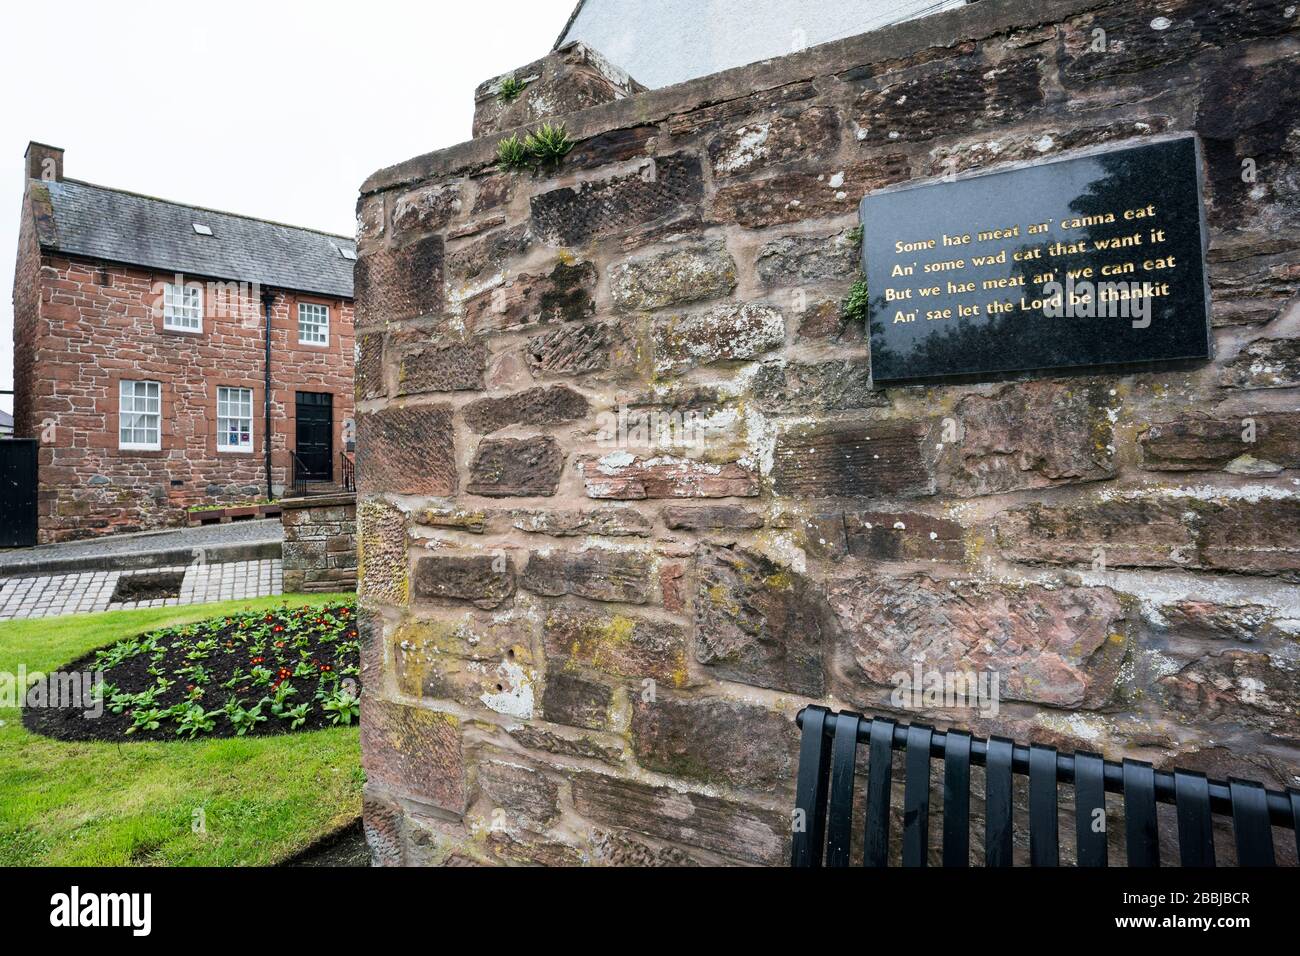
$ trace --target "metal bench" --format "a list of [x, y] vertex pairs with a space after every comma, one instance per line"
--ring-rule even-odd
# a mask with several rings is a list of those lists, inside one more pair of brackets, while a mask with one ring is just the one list
[[793, 867], [849, 866], [857, 752], [860, 743], [869, 749], [863, 853], [864, 866], [886, 866], [889, 860], [891, 779], [894, 750], [904, 752], [904, 790], [901, 859], [904, 866], [928, 865], [931, 760], [943, 761], [943, 866], [968, 866], [970, 857], [970, 766], [985, 768], [985, 863], [989, 866], [1012, 866], [1013, 775], [1028, 777], [1029, 857], [1032, 866], [1059, 866], [1058, 784], [1073, 785], [1078, 865], [1091, 867], [1107, 866], [1107, 832], [1093, 825], [1098, 810], [1105, 814], [1105, 793], [1123, 794], [1126, 857], [1129, 866], [1158, 866], [1160, 862], [1157, 802], [1176, 807], [1179, 855], [1182, 866], [1214, 866], [1213, 816], [1231, 817], [1239, 866], [1275, 866], [1272, 826], [1296, 830], [1300, 812], [1300, 791], [1277, 792], [1249, 780], [1214, 781], [1199, 772], [1155, 770], [1149, 763], [1126, 759], [1120, 764], [1089, 753], [1061, 753], [1049, 746], [1024, 746], [999, 736], [984, 740], [954, 729], [948, 732], [809, 705], [796, 718], [802, 732], [792, 850]]

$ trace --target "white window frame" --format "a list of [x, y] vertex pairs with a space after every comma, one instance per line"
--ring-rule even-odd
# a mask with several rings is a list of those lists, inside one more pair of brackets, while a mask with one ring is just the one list
[[[299, 302], [297, 306], [298, 318], [298, 344], [319, 347], [328, 347], [329, 343], [330, 323], [330, 307], [319, 303], [305, 302]], [[308, 324], [312, 334], [304, 338], [304, 313], [312, 313]], [[324, 336], [320, 339], [313, 336]]]
[[[153, 380], [135, 380], [121, 379], [119, 385], [118, 434], [120, 450], [161, 450], [161, 424], [162, 416], [161, 383]], [[156, 435], [153, 440], [137, 441], [139, 431]], [[123, 430], [129, 430], [132, 435], [132, 440], [124, 440]]]
[[[217, 386], [217, 451], [222, 452], [253, 452], [254, 432], [253, 397], [251, 388], [235, 386]], [[246, 422], [246, 428], [239, 429], [241, 436], [246, 433], [237, 444], [226, 443], [225, 438], [230, 434], [230, 421]]]
[[201, 285], [197, 283], [180, 284], [172, 283], [164, 283], [163, 319], [164, 329], [191, 333], [203, 331], [203, 290]]

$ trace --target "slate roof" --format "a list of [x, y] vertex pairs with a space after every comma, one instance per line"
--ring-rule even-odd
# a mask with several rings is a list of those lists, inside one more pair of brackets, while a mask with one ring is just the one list
[[[340, 248], [355, 253], [354, 240], [313, 230], [177, 203], [73, 180], [50, 182], [32, 182], [32, 189], [48, 189], [51, 220], [37, 224], [42, 248], [63, 253], [217, 279], [259, 283], [266, 287], [352, 298], [354, 260], [343, 257]], [[200, 235], [193, 227], [197, 223], [211, 228], [213, 235]]]

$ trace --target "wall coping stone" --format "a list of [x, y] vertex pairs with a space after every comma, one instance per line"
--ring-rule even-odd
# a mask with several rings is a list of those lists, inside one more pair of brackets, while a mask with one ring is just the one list
[[356, 500], [356, 493], [342, 493], [335, 495], [321, 495], [282, 499], [278, 502], [283, 509], [290, 510], [319, 507], [330, 507], [355, 504]]
[[[571, 138], [578, 142], [606, 130], [661, 121], [672, 115], [774, 89], [794, 83], [817, 79], [877, 63], [908, 58], [930, 48], [944, 49], [1004, 33], [1056, 22], [1106, 6], [1105, 0], [981, 0], [975, 3], [892, 25], [783, 56], [739, 67], [628, 97], [559, 117], [550, 117], [551, 123], [563, 118]], [[361, 186], [361, 197], [483, 168], [496, 162], [496, 143], [508, 130], [427, 153], [376, 171]]]

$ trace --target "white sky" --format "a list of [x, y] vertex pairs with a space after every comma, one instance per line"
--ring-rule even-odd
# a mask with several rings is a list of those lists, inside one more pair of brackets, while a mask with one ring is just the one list
[[[0, 389], [12, 389], [12, 293], [25, 149], [30, 139], [65, 148], [65, 176], [169, 199], [350, 235], [355, 228], [355, 200], [362, 180], [383, 166], [470, 139], [473, 91], [479, 82], [545, 55], [560, 32], [577, 0], [493, 0], [489, 4], [416, 0], [179, 2], [61, 0], [56, 4], [6, 2], [0, 8], [0, 300]], [[13, 410], [9, 396], [0, 396], [0, 409]]]

